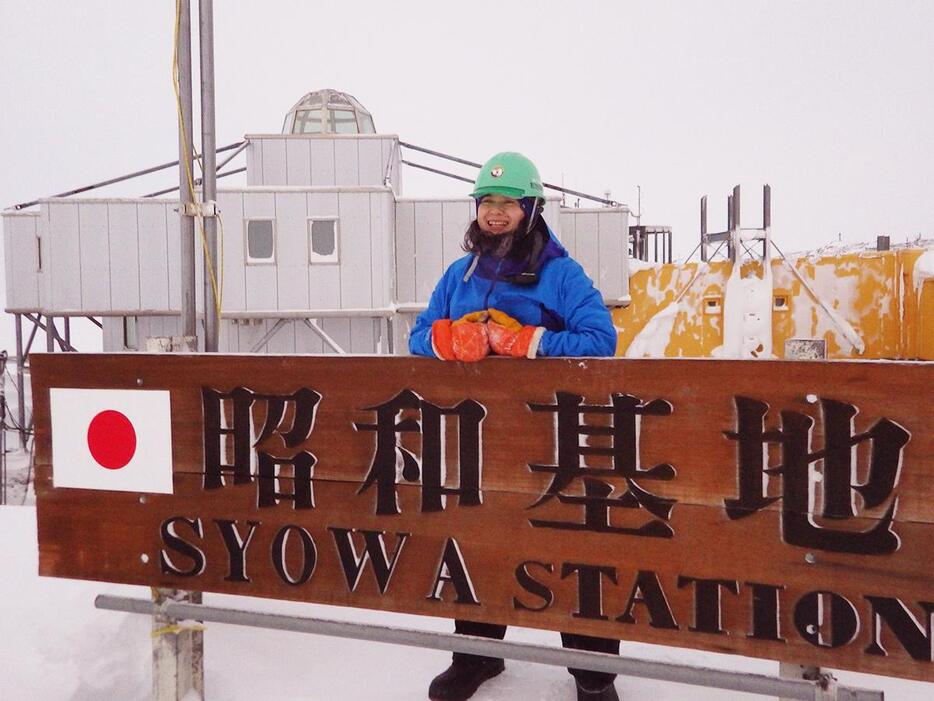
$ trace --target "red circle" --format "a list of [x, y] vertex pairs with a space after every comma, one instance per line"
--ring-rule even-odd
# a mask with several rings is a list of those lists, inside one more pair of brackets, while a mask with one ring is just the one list
[[119, 469], [128, 464], [135, 454], [137, 443], [136, 433], [130, 420], [123, 414], [114, 410], [106, 410], [98, 413], [90, 422], [87, 433], [87, 439], [88, 447], [94, 460], [103, 467], [114, 470]]

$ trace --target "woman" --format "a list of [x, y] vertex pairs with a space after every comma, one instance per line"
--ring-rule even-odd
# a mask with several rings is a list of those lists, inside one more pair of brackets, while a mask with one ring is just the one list
[[567, 356], [609, 356], [615, 353], [617, 335], [608, 312], [592, 282], [554, 236], [542, 217], [544, 195], [537, 169], [532, 162], [520, 154], [507, 152], [495, 155], [482, 167], [472, 194], [477, 202], [477, 218], [467, 229], [463, 247], [469, 254], [451, 264], [434, 290], [428, 308], [418, 318], [408, 340], [411, 353], [449, 360], [477, 361], [490, 352], [518, 357]]
[[[495, 155], [480, 170], [472, 195], [477, 201], [477, 216], [465, 234], [463, 248], [468, 254], [451, 264], [433, 292], [428, 308], [419, 316], [409, 337], [411, 353], [448, 360], [478, 361], [490, 354], [531, 358], [549, 356], [610, 356], [615, 353], [617, 336], [609, 314], [591, 280], [557, 240], [542, 217], [544, 195], [541, 179], [534, 164], [521, 154], [508, 152]], [[471, 697], [481, 684], [504, 670], [504, 660], [454, 652], [452, 665], [432, 681], [428, 696], [434, 701], [462, 701]], [[611, 674], [573, 669], [579, 700], [614, 701], [618, 699]], [[618, 654], [619, 641], [561, 633], [564, 647]], [[506, 626], [457, 620], [455, 632], [502, 639]]]

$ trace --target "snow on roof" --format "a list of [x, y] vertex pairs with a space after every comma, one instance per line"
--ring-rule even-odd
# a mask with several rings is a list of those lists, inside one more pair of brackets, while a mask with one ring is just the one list
[[[834, 241], [812, 250], [787, 253], [785, 257], [789, 259], [806, 258], [816, 258], [846, 254], [876, 252], [877, 248], [876, 242], [869, 242], [849, 243]], [[892, 242], [890, 245], [892, 250], [901, 249], [934, 249], [934, 239], [923, 239], [919, 237], [913, 240], [907, 240], [903, 243]]]

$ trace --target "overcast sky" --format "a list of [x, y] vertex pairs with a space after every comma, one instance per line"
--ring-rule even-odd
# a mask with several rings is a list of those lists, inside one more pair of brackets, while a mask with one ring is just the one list
[[[772, 183], [774, 236], [787, 251], [811, 247], [843, 235], [845, 241], [868, 240], [883, 232], [898, 240], [934, 232], [934, 2], [587, 2], [567, 3], [309, 2], [224, 0], [215, 9], [218, 144], [229, 143], [248, 133], [279, 132], [284, 114], [307, 91], [328, 86], [350, 92], [372, 111], [379, 131], [399, 134], [404, 140], [480, 161], [500, 149], [521, 150], [537, 162], [545, 179], [599, 194], [606, 190], [635, 207], [636, 185], [642, 185], [645, 222], [673, 225], [678, 253], [689, 254], [698, 237], [698, 199], [709, 194], [711, 229], [725, 229], [725, 198], [733, 184], [743, 184], [744, 226], [761, 223], [761, 184]], [[174, 2], [0, 0], [0, 88], [5, 99], [0, 115], [0, 204], [4, 206], [175, 158], [177, 147], [170, 74]], [[405, 194], [445, 194], [464, 190], [461, 184], [406, 170]], [[143, 194], [148, 182], [104, 191], [117, 194]], [[167, 172], [155, 184], [175, 182]]]

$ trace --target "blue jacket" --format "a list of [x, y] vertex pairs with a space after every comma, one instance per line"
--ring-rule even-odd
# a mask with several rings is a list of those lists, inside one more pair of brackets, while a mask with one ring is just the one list
[[617, 342], [617, 333], [600, 294], [582, 268], [569, 254], [548, 229], [549, 239], [541, 252], [538, 283], [530, 285], [517, 284], [501, 278], [519, 273], [525, 267], [523, 262], [508, 258], [499, 258], [485, 253], [481, 255], [468, 254], [450, 265], [433, 292], [427, 309], [418, 316], [409, 338], [409, 349], [412, 354], [435, 357], [431, 342], [431, 326], [434, 321], [445, 318], [455, 320], [470, 312], [495, 308], [511, 316], [524, 325], [540, 326], [546, 329], [540, 340], [538, 356], [614, 356]]

